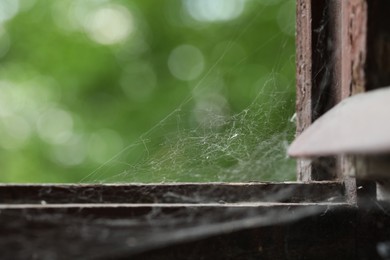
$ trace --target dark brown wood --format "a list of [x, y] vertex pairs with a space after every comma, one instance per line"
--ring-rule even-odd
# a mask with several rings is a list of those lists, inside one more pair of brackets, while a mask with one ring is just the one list
[[390, 220], [388, 216], [389, 204], [374, 204], [366, 208], [358, 208], [345, 203], [273, 204], [266, 205], [258, 205], [234, 207], [230, 205], [217, 207], [208, 205], [192, 205], [182, 206], [172, 205], [126, 206], [104, 205], [59, 207], [55, 208], [50, 205], [35, 205], [22, 208], [1, 208], [0, 213], [0, 259], [7, 259], [227, 259], [379, 259], [377, 246], [390, 238]]
[[387, 215], [388, 205], [378, 205], [377, 207], [361, 209], [341, 209], [331, 210], [325, 214], [302, 219], [296, 222], [275, 226], [256, 228], [213, 237], [203, 240], [190, 243], [184, 243], [179, 247], [172, 246], [147, 252], [138, 256], [134, 259], [162, 259], [157, 256], [169, 256], [165, 259], [198, 259], [200, 251], [213, 245], [211, 252], [205, 259], [387, 259], [390, 245], [388, 241], [390, 236], [389, 223], [389, 219]]
[[[3, 203], [0, 208], [0, 259], [29, 259], [33, 258], [70, 259], [149, 259], [153, 257], [161, 259], [184, 259], [188, 252], [186, 248], [196, 245], [200, 252], [192, 251], [194, 257], [209, 259], [216, 258], [215, 252], [219, 252], [217, 259], [233, 259], [241, 254], [252, 254], [254, 244], [259, 245], [270, 258], [277, 253], [291, 234], [280, 231], [283, 225], [292, 226], [295, 221], [318, 215], [324, 216], [338, 208], [355, 209], [345, 202], [344, 187], [340, 182], [318, 182], [309, 184], [299, 183], [241, 183], [231, 184], [217, 183], [206, 184], [192, 183], [182, 184], [96, 185], [0, 185], [0, 197]], [[301, 254], [305, 246], [303, 244], [298, 251], [294, 245], [290, 250], [296, 254]], [[265, 242], [265, 237], [273, 237], [273, 243]], [[214, 249], [221, 244], [230, 247]], [[192, 197], [199, 198], [197, 202], [187, 199]], [[243, 242], [232, 246], [233, 240]], [[205, 196], [211, 196], [208, 201]], [[263, 237], [260, 241], [259, 234]], [[158, 251], [163, 248], [163, 252]]]
[[367, 2], [368, 15], [367, 36], [367, 57], [365, 69], [366, 76], [366, 85], [368, 90], [379, 88], [385, 86], [390, 86], [390, 14], [390, 2], [385, 0], [371, 0]]
[[[296, 124], [297, 126], [296, 135], [298, 135], [304, 131], [312, 122], [312, 101], [311, 97], [312, 89], [312, 46], [312, 30], [311, 23], [312, 19], [311, 4], [311, 0], [297, 0], [296, 29], [297, 27], [296, 36]], [[308, 161], [302, 160], [297, 160], [297, 177], [298, 181], [311, 181], [311, 165]]]
[[[365, 0], [349, 0], [347, 1], [342, 1], [341, 9], [342, 11], [342, 29], [341, 42], [342, 50], [341, 55], [342, 59], [341, 66], [341, 100], [355, 94], [366, 91], [366, 74], [364, 70], [366, 64], [367, 50], [366, 45], [367, 35], [367, 1]], [[371, 196], [375, 196], [375, 185], [368, 183], [357, 181], [351, 177], [346, 177], [345, 182], [352, 201], [357, 201], [358, 193], [360, 198]], [[365, 171], [364, 167], [360, 165], [354, 156], [339, 156], [337, 169], [339, 173], [342, 173], [346, 176], [352, 176], [361, 175], [360, 171]], [[360, 190], [370, 190], [373, 192], [360, 194], [357, 186], [365, 188]]]
[[[343, 1], [331, 0], [322, 0], [320, 1], [311, 1], [311, 28], [306, 23], [305, 28], [298, 28], [298, 37], [306, 30], [311, 30], [311, 34], [305, 37], [311, 37], [311, 49], [297, 48], [297, 54], [302, 51], [311, 52], [311, 59], [301, 60], [302, 55], [298, 55], [297, 64], [298, 107], [309, 107], [312, 111], [297, 110], [299, 121], [297, 133], [302, 132], [302, 127], [312, 122], [325, 113], [330, 108], [345, 98], [365, 91], [379, 88], [390, 85], [390, 15], [390, 2], [385, 0], [347, 0]], [[372, 169], [361, 163], [359, 159], [353, 156], [338, 155], [337, 157], [321, 157], [310, 162], [298, 163], [298, 179], [305, 180], [344, 180], [351, 201], [356, 201], [358, 192], [356, 187], [360, 186], [375, 193], [374, 183], [366, 182], [357, 184], [355, 179], [347, 176], [371, 176]], [[312, 71], [306, 70], [305, 75], [311, 74], [311, 82], [299, 76], [299, 69], [304, 61], [308, 63]], [[301, 93], [303, 86], [306, 93], [311, 93], [311, 100], [299, 94], [299, 89]], [[305, 39], [301, 45], [309, 46], [309, 41]], [[298, 5], [298, 20], [301, 19], [300, 10]], [[302, 125], [302, 117], [305, 123]], [[303, 22], [297, 21], [298, 25]]]
[[364, 92], [366, 83], [366, 74], [364, 70], [366, 63], [367, 50], [366, 46], [367, 34], [367, 0], [349, 0], [347, 1], [342, 1], [341, 9], [342, 11], [342, 28], [341, 43], [342, 49], [341, 56], [342, 60], [341, 75], [341, 99], [345, 98], [358, 93]]
[[[297, 1], [297, 107], [296, 111], [297, 115], [297, 136], [309, 126], [318, 118], [341, 100], [340, 84], [341, 70], [341, 28], [342, 21], [341, 16], [341, 2], [337, 0], [321, 0], [317, 1], [305, 0]], [[298, 180], [304, 181], [321, 180], [331, 180], [338, 179], [339, 175], [336, 169], [337, 163], [336, 158], [331, 157], [327, 158], [321, 158], [319, 162], [313, 161], [298, 160]]]
[[187, 183], [165, 184], [116, 184], [82, 185], [73, 184], [63, 185], [50, 185], [40, 184], [30, 185], [24, 184], [4, 185], [0, 185], [0, 203], [5, 204], [46, 204], [93, 203], [192, 203], [220, 203], [218, 204], [231, 203], [268, 202], [289, 202], [293, 203], [302, 202], [307, 202], [336, 201], [344, 201], [344, 187], [342, 183], [336, 182], [315, 182], [310, 184], [294, 182], [288, 183]]
[[[367, 5], [365, 0], [322, 0], [318, 1], [300, 0], [297, 5], [297, 135], [307, 128], [310, 124], [343, 99], [351, 95], [364, 91], [365, 81], [365, 73], [364, 68], [366, 59], [367, 15]], [[342, 156], [336, 157], [322, 157], [313, 161], [298, 161], [298, 180], [344, 180], [351, 192], [350, 197], [353, 201], [356, 194], [356, 185], [354, 180], [347, 177], [342, 173], [357, 171], [357, 169], [353, 162]]]
[[[207, 205], [193, 205], [181, 206], [171, 205], [163, 207], [156, 205], [144, 206], [140, 205], [131, 207], [127, 206], [99, 205], [91, 206], [59, 207], [55, 208], [49, 205], [41, 205], [33, 207], [15, 208], [2, 208], [0, 212], [0, 259], [7, 259], [116, 259], [120, 257], [130, 257], [159, 248], [168, 248], [164, 254], [154, 254], [162, 259], [183, 259], [187, 252], [181, 244], [186, 242], [192, 244], [198, 241], [206, 241], [210, 237], [219, 236], [223, 238], [234, 237], [237, 245], [231, 244], [232, 248], [216, 248], [219, 243], [202, 243], [194, 257], [209, 259], [217, 253], [222, 255], [217, 259], [225, 259], [224, 250], [228, 250], [235, 256], [240, 250], [240, 241], [249, 243], [243, 248], [258, 245], [257, 249], [264, 243], [264, 249], [270, 257], [284, 251], [280, 249], [288, 246], [292, 254], [303, 254], [304, 248], [309, 249], [305, 244], [300, 244], [298, 237], [302, 242], [305, 236], [320, 230], [339, 238], [331, 244], [350, 239], [353, 231], [350, 224], [345, 226], [351, 219], [344, 217], [343, 225], [332, 223], [333, 228], [329, 229], [330, 223], [322, 225], [320, 220], [317, 226], [306, 218], [313, 216], [324, 220], [334, 211], [341, 209], [354, 211], [356, 209], [346, 204], [273, 204], [235, 207], [222, 205], [218, 207]], [[263, 234], [255, 229], [268, 226], [267, 232], [262, 235], [262, 242], [256, 237], [248, 236], [253, 232]], [[293, 230], [288, 229], [281, 232], [286, 224], [292, 229], [296, 220], [301, 220], [301, 224]], [[312, 241], [317, 247], [321, 245], [320, 241], [328, 241], [329, 238]], [[172, 257], [171, 253], [176, 251], [180, 252], [181, 257]], [[273, 237], [273, 241], [263, 241], [267, 237]], [[300, 245], [298, 252], [294, 244]], [[346, 226], [349, 234], [344, 234]], [[291, 244], [284, 245], [287, 239]], [[248, 254], [253, 252], [249, 251], [240, 253]], [[268, 247], [273, 244], [272, 252]], [[242, 229], [250, 231], [241, 233]], [[288, 251], [282, 254], [290, 255]]]
[[[355, 217], [357, 212], [352, 209], [332, 209], [322, 216], [318, 215], [314, 217], [307, 217], [295, 222], [286, 223], [278, 225], [247, 229], [231, 233], [227, 233], [197, 241], [183, 243], [179, 246], [171, 246], [161, 249], [152, 250], [148, 252], [136, 255], [134, 259], [170, 259], [199, 259], [200, 255], [205, 256], [201, 259], [227, 259], [234, 260], [265, 259], [358, 259], [355, 251], [356, 245], [356, 241], [352, 238], [356, 225]], [[375, 250], [368, 252], [364, 249], [368, 248], [368, 244], [361, 248], [361, 252], [371, 256], [375, 255]]]
[[[0, 259], [214, 259], [387, 259], [390, 248], [390, 205], [372, 200], [356, 203], [351, 194], [366, 190], [366, 186], [356, 187], [353, 179], [343, 179], [343, 184], [336, 182], [312, 182], [317, 179], [334, 179], [340, 177], [339, 172], [353, 173], [357, 169], [355, 159], [341, 158], [333, 161], [335, 171], [320, 172], [314, 164], [317, 176], [313, 175], [312, 164], [299, 161], [298, 179], [311, 183], [238, 183], [131, 185], [0, 185]], [[386, 68], [375, 76], [367, 77], [383, 60], [378, 61], [379, 53], [388, 53], [383, 34], [369, 46], [380, 46], [381, 51], [375, 53], [374, 47], [369, 47], [375, 57], [367, 65], [365, 49], [367, 2], [362, 0], [297, 0], [297, 133], [299, 134], [320, 115], [343, 98], [363, 90], [368, 78], [370, 82], [386, 82]], [[376, 21], [371, 14], [386, 7], [384, 0], [376, 0], [369, 4], [368, 31], [380, 21], [386, 21], [385, 12]]]

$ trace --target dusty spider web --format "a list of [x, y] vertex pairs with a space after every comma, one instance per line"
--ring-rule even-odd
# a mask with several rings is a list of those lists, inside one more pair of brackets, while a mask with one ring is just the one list
[[[294, 179], [295, 171], [294, 163], [286, 155], [286, 149], [295, 132], [294, 120], [295, 80], [286, 73], [288, 67], [294, 67], [294, 57], [288, 44], [293, 36], [284, 34], [280, 31], [267, 41], [258, 44], [257, 48], [240, 57], [226, 70], [220, 68], [229, 53], [234, 51], [234, 44], [242, 37], [266, 9], [263, 9], [241, 30], [229, 42], [222, 53], [192, 87], [191, 95], [180, 103], [175, 109], [148, 131], [82, 179], [82, 182], [116, 182], [135, 183], [156, 182], [222, 182], [281, 181]], [[207, 210], [199, 211], [191, 207], [168, 213], [157, 207], [141, 216], [134, 216], [124, 219], [103, 220], [106, 227], [116, 227], [124, 242], [120, 248], [111, 247], [107, 254], [126, 252], [130, 250], [144, 250], [163, 246], [172, 241], [180, 241], [240, 230], [250, 227], [268, 225], [284, 222], [304, 217], [317, 212], [315, 208], [296, 210], [292, 215], [274, 208], [263, 211], [259, 208], [236, 205], [236, 208], [211, 207]], [[271, 45], [277, 45], [280, 51], [274, 54], [274, 62], [269, 72], [260, 76], [246, 78], [247, 73], [240, 65], [260, 51], [266, 52]], [[248, 103], [235, 111], [229, 105], [229, 99], [224, 97], [224, 89], [221, 85], [229, 83], [229, 76], [232, 72], [239, 76], [241, 85], [251, 96]], [[82, 223], [85, 232], [92, 231], [108, 240], [110, 233], [102, 228], [101, 219], [87, 220]], [[192, 253], [195, 260], [201, 253], [195, 248]], [[291, 193], [288, 189], [279, 194], [286, 198]], [[134, 232], [129, 235], [129, 227]], [[172, 197], [176, 194], [166, 194]]]
[[[294, 179], [295, 171], [294, 162], [286, 157], [286, 147], [294, 136], [295, 126], [293, 121], [295, 93], [295, 79], [287, 77], [285, 71], [294, 67], [294, 56], [288, 43], [292, 36], [279, 31], [266, 42], [259, 43], [257, 48], [240, 57], [226, 70], [221, 69], [224, 59], [233, 52], [235, 43], [246, 34], [248, 30], [267, 9], [263, 9], [249, 21], [244, 29], [239, 31], [228, 43], [221, 54], [206, 71], [200, 79], [193, 84], [191, 94], [169, 114], [149, 130], [139, 137], [138, 141], [132, 143], [83, 178], [81, 182], [121, 182], [132, 183], [191, 182], [205, 182], [282, 181]], [[280, 52], [275, 53], [274, 64], [266, 76], [248, 79], [240, 88], [247, 89], [251, 96], [248, 104], [234, 112], [229, 106], [229, 100], [225, 98], [223, 84], [229, 84], [226, 80], [232, 72], [245, 79], [246, 72], [239, 66], [256, 53], [265, 51], [273, 44], [278, 44]], [[289, 31], [294, 30], [294, 24], [290, 25]], [[162, 132], [166, 134], [157, 135]]]

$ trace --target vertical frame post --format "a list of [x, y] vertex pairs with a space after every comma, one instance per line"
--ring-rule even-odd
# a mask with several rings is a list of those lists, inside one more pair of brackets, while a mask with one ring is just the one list
[[[354, 94], [365, 91], [366, 85], [366, 74], [365, 70], [367, 50], [367, 19], [368, 13], [367, 0], [297, 0], [296, 66], [297, 74], [297, 102], [296, 106], [297, 116], [297, 136], [318, 118], [343, 99]], [[297, 177], [299, 181], [333, 180], [344, 180], [352, 201], [356, 199], [356, 184], [354, 179], [347, 177], [341, 173], [353, 173], [358, 170], [354, 160], [343, 156], [319, 158], [315, 161], [298, 160], [298, 172]]]
[[[311, 75], [312, 67], [312, 53], [311, 49], [312, 41], [312, 31], [311, 22], [312, 18], [311, 5], [311, 0], [297, 0], [296, 28], [296, 99], [296, 122], [297, 126], [296, 135], [298, 135], [304, 131], [312, 122], [312, 106], [311, 104], [312, 100], [311, 96], [312, 90], [312, 79]], [[300, 181], [311, 181], [311, 163], [305, 160], [297, 160], [297, 179]]]

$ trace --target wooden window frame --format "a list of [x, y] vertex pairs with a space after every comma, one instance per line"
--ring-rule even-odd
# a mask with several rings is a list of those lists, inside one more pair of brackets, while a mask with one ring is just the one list
[[[389, 205], [385, 202], [377, 202], [372, 195], [374, 191], [372, 183], [362, 183], [342, 173], [359, 170], [352, 158], [339, 157], [335, 158], [322, 158], [317, 162], [298, 161], [297, 182], [285, 183], [196, 183], [124, 185], [110, 184], [88, 185], [28, 185], [0, 185], [0, 257], [18, 259], [85, 259], [176, 259], [238, 259], [264, 258], [269, 259], [295, 259], [304, 256], [308, 259], [325, 259], [334, 258], [353, 259], [357, 257], [376, 258], [381, 255], [378, 245], [390, 239], [390, 232], [382, 227], [390, 224], [388, 215]], [[379, 80], [387, 80], [385, 71], [380, 71], [374, 58], [369, 56], [376, 45], [367, 41], [368, 37], [374, 38], [378, 33], [373, 30], [378, 22], [371, 19], [379, 10], [375, 4], [384, 0], [326, 0], [297, 0], [297, 134], [301, 133], [317, 118], [344, 98], [364, 90]], [[334, 48], [320, 44], [319, 34], [325, 32], [326, 39], [331, 41]], [[159, 220], [174, 216], [182, 221], [161, 225]], [[368, 198], [371, 202], [367, 208], [358, 202]], [[320, 167], [323, 161], [333, 166], [327, 169]], [[279, 196], [285, 190], [289, 190], [289, 197]], [[329, 80], [325, 85], [320, 81], [327, 76]], [[318, 110], [318, 99], [325, 104]], [[260, 220], [273, 212], [265, 222]], [[320, 29], [323, 21], [327, 21], [325, 27]], [[325, 92], [319, 92], [319, 88], [325, 88]], [[202, 233], [196, 230], [203, 227]], [[310, 212], [305, 216], [302, 212]], [[153, 232], [160, 236], [154, 237]]]

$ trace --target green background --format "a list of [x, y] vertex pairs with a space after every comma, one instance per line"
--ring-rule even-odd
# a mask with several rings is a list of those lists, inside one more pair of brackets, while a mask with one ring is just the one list
[[70, 0], [2, 0], [0, 4], [0, 182], [93, 182], [232, 181], [288, 180], [294, 179], [294, 163], [285, 157], [285, 147], [294, 136], [294, 124], [289, 120], [294, 113], [294, 59], [294, 30], [295, 10], [294, 1], [262, 0], [140, 0], [136, 1]]

